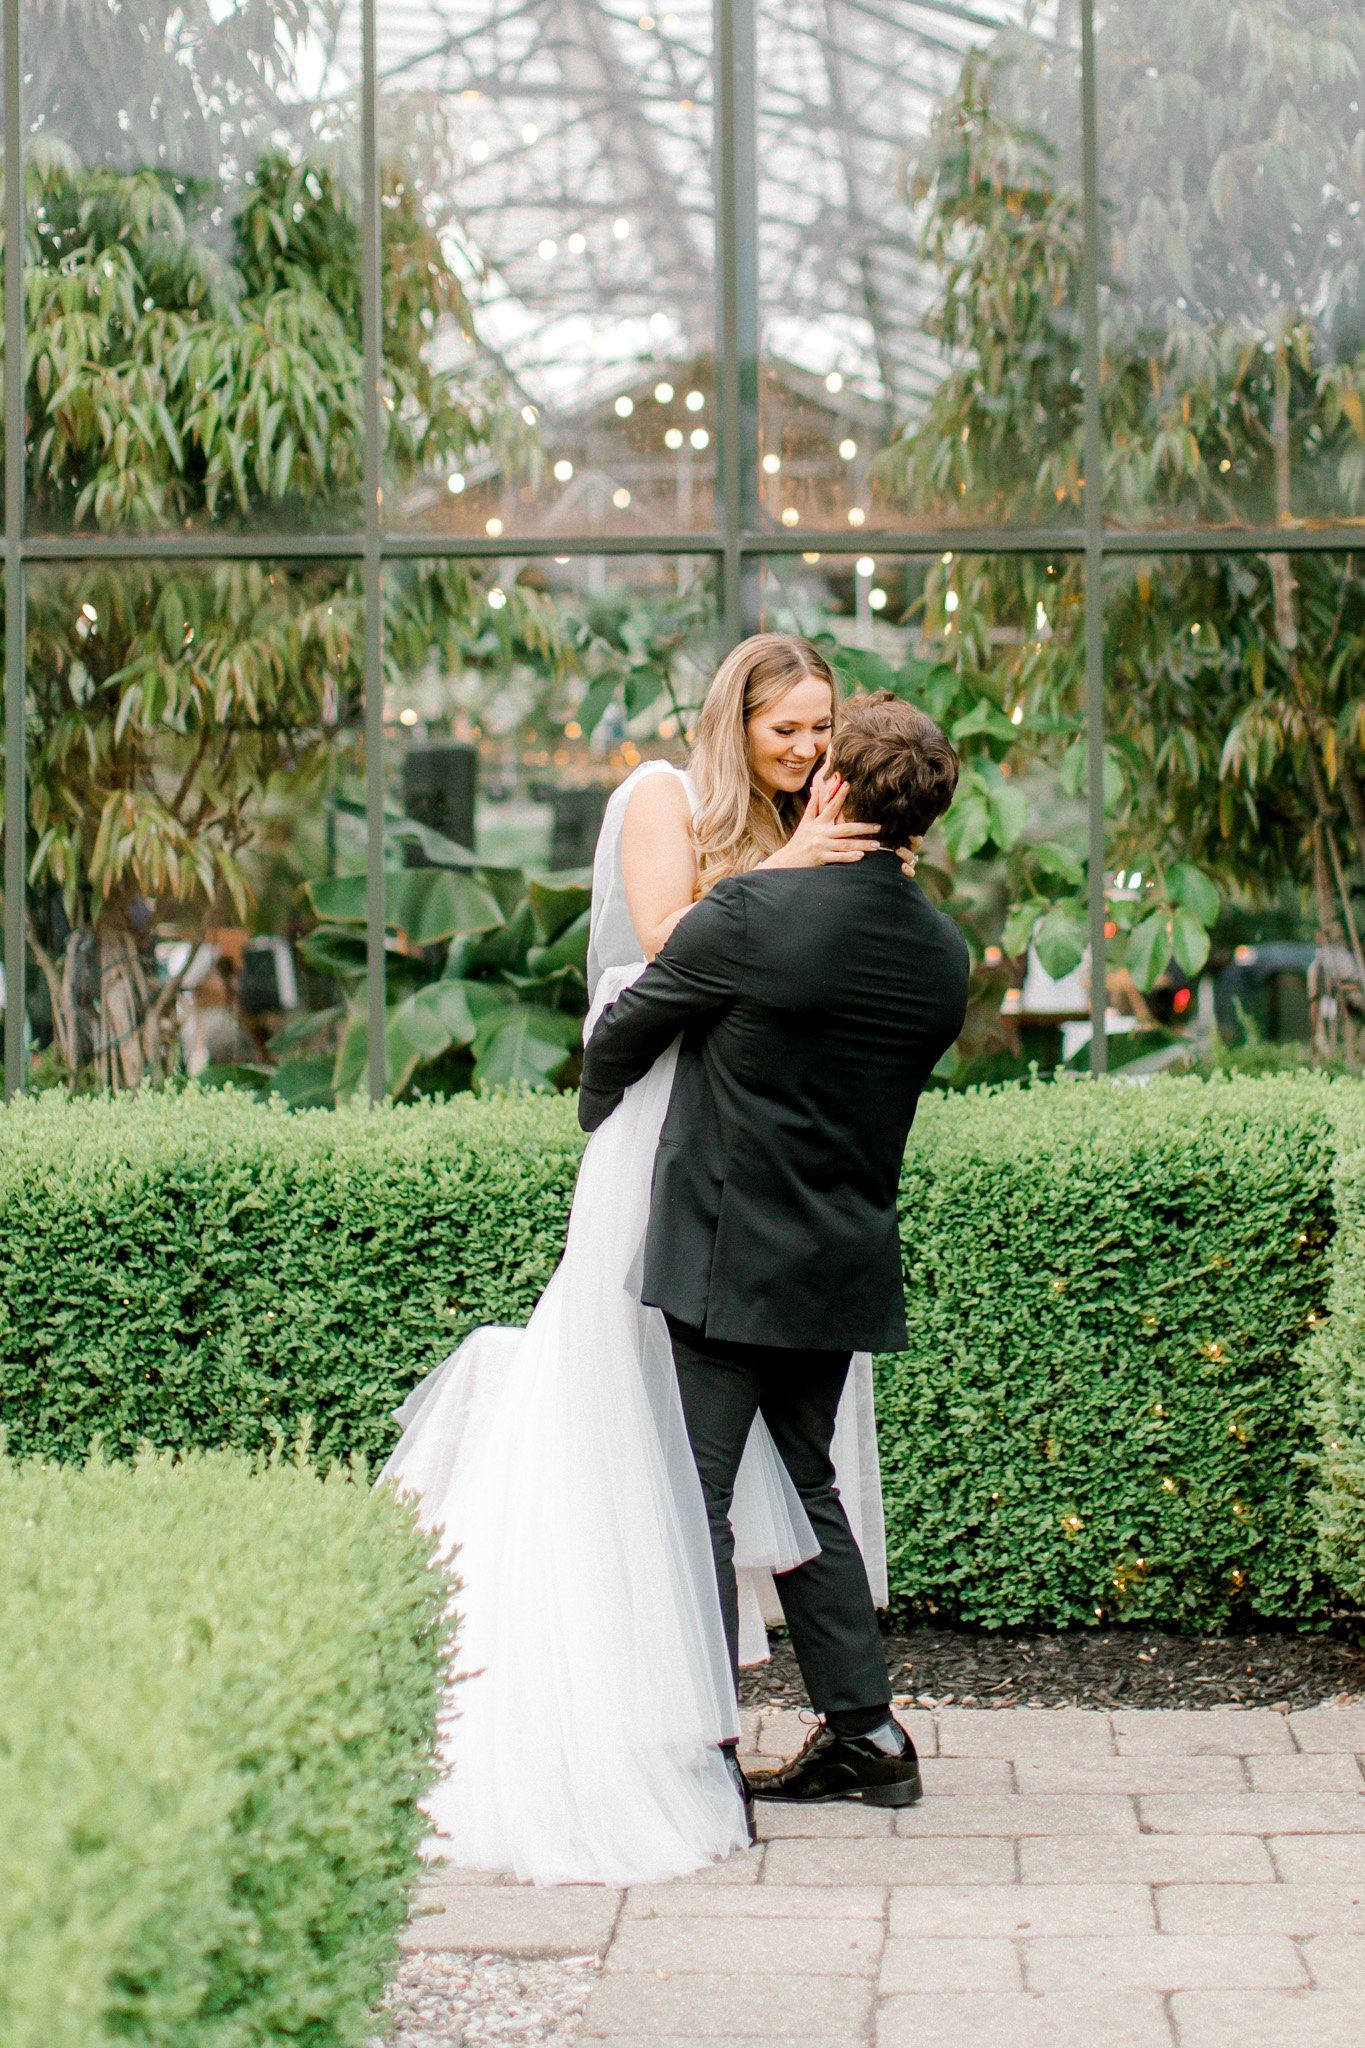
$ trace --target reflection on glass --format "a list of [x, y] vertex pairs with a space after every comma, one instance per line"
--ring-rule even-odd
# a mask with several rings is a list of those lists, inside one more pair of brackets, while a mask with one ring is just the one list
[[167, 531], [213, 526], [335, 530], [358, 524], [361, 463], [360, 229], [356, 197], [354, 76], [338, 61], [334, 8], [247, 0], [174, 10], [87, 0], [57, 9], [29, 0], [27, 15], [28, 408], [30, 521], [40, 530]]
[[1104, 9], [1099, 29], [1102, 223], [1107, 264], [1103, 385], [1106, 440], [1106, 513], [1117, 524], [1263, 524], [1365, 517], [1365, 239], [1362, 235], [1365, 66], [1365, 16], [1332, 0], [1253, 0], [1231, 12], [1220, 0], [1129, 0]]
[[569, 1086], [576, 1078], [586, 994], [588, 882], [594, 847], [611, 789], [645, 757], [685, 760], [687, 734], [714, 667], [715, 619], [709, 576], [674, 558], [521, 560], [509, 556], [473, 572], [466, 563], [410, 561], [386, 569], [386, 843], [388, 863], [388, 1079], [394, 1094], [431, 1094], [514, 1081]]
[[[392, 453], [411, 448], [417, 468], [402, 475], [391, 458], [386, 515], [415, 530], [497, 537], [503, 533], [640, 535], [709, 527], [713, 514], [716, 425], [714, 409], [710, 64], [711, 10], [707, 0], [679, 0], [664, 14], [624, 14], [592, 0], [571, 7], [517, 6], [510, 0], [379, 0], [379, 32], [386, 215], [386, 358]], [[445, 268], [444, 298], [429, 320], [410, 290], [433, 246]]]
[[843, 0], [759, 0], [759, 183], [762, 352], [760, 523], [772, 527], [850, 530], [996, 524], [1075, 524], [1081, 499], [1079, 92], [1074, 8], [999, 0], [972, 9], [923, 5], [882, 11]]
[[[29, 572], [28, 933], [35, 969], [30, 988], [31, 1080], [37, 1084], [126, 1088], [180, 1074], [236, 1077], [297, 1101], [330, 1101], [347, 1017], [338, 976], [343, 963], [314, 944], [333, 877], [364, 869], [363, 757], [359, 736], [363, 610], [356, 577], [328, 566], [233, 563], [40, 567]], [[350, 1086], [364, 1069], [363, 1023], [349, 1034]]]

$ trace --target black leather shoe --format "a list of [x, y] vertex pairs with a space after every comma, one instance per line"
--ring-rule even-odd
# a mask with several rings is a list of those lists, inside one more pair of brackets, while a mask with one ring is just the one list
[[843, 1799], [857, 1799], [868, 1805], [891, 1807], [911, 1806], [922, 1798], [922, 1783], [913, 1741], [893, 1718], [861, 1737], [842, 1736], [823, 1722], [818, 1725], [797, 1757], [779, 1772], [751, 1774], [749, 1785], [753, 1798], [799, 1803], [823, 1803]]
[[757, 1841], [757, 1832], [753, 1806], [753, 1798], [749, 1781], [738, 1760], [737, 1747], [734, 1743], [724, 1743], [720, 1745], [729, 1773], [742, 1802], [749, 1844], [753, 1846]]

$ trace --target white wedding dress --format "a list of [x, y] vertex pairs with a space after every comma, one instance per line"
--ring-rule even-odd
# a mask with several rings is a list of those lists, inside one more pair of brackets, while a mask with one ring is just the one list
[[[425, 1803], [443, 1853], [460, 1866], [501, 1870], [538, 1882], [643, 1883], [678, 1877], [747, 1844], [740, 1806], [717, 1745], [739, 1733], [701, 1491], [688, 1445], [664, 1318], [637, 1298], [654, 1157], [677, 1060], [671, 1047], [588, 1142], [580, 1167], [563, 1258], [524, 1328], [479, 1328], [411, 1394], [397, 1414], [404, 1434], [379, 1477], [419, 1495], [423, 1520], [453, 1545], [460, 1582], [458, 1670], [442, 1741], [442, 1776]], [[776, 1614], [771, 1577], [817, 1552], [811, 1526], [760, 1417], [746, 1447], [732, 1512], [741, 1582], [741, 1660], [767, 1656], [764, 1614]], [[594, 865], [586, 1031], [644, 967], [626, 904], [620, 849], [625, 807], [641, 776], [678, 770], [647, 762], [610, 799]], [[863, 1550], [876, 1600], [886, 1602], [885, 1544], [868, 1357], [857, 1357], [833, 1445], [841, 1495]]]

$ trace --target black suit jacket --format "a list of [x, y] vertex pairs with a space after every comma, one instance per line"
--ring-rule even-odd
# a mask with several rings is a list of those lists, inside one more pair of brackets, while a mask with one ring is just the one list
[[676, 1037], [682, 1040], [674, 1088], [659, 1144], [644, 1262], [642, 1300], [721, 1340], [794, 1348], [894, 1350], [906, 1339], [896, 1197], [906, 1140], [927, 1075], [961, 1030], [967, 995], [968, 951], [958, 930], [904, 874], [894, 853], [877, 852], [852, 865], [755, 872], [723, 881], [683, 919], [658, 957], [603, 1015], [585, 1049], [579, 1111], [584, 1129], [595, 1130]]

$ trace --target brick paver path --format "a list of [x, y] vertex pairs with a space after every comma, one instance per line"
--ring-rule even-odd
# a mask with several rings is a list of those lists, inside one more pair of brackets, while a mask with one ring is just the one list
[[[619, 1893], [596, 1887], [529, 1888], [444, 1868], [434, 1871], [409, 1937], [410, 1946], [525, 1955], [600, 1955], [604, 1960], [578, 2038], [586, 2048], [1092, 2048], [1365, 2048], [1365, 1708], [1322, 1708], [1306, 1712], [957, 1710], [902, 1714], [924, 1759], [925, 1801], [900, 1815], [844, 1804], [799, 1811], [759, 1804], [761, 1846], [683, 1882]], [[798, 1748], [808, 1728], [794, 1712], [747, 1716], [755, 1760], [773, 1762]]]

